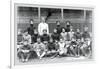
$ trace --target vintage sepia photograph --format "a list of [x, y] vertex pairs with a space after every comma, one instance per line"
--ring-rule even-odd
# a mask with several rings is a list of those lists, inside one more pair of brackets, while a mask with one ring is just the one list
[[89, 7], [85, 7], [59, 6], [41, 5], [29, 4], [25, 4], [15, 3], [14, 8], [14, 24], [15, 30], [14, 28], [15, 33], [14, 38], [15, 36], [14, 57], [15, 65], [21, 65], [38, 64], [57, 63], [66, 63], [72, 61], [85, 60], [92, 59], [93, 55], [93, 8]]

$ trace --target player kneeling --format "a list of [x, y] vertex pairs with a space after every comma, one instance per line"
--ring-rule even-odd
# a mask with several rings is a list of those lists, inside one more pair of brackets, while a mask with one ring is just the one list
[[33, 45], [34, 50], [36, 53], [39, 59], [41, 59], [46, 53], [45, 49], [46, 51], [46, 49], [45, 45], [42, 43], [40, 38], [37, 38], [37, 42]]
[[28, 61], [31, 53], [30, 54], [31, 47], [28, 43], [27, 39], [26, 41], [24, 41], [22, 45], [18, 50], [18, 57], [20, 57], [22, 62], [24, 62]]

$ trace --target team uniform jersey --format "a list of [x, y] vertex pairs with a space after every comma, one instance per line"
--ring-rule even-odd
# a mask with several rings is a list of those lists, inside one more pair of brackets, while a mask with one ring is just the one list
[[39, 35], [43, 35], [43, 30], [47, 30], [47, 34], [49, 34], [49, 27], [47, 23], [41, 23], [38, 25], [38, 29]]
[[42, 43], [37, 43], [39, 42], [36, 43], [33, 45], [34, 51], [45, 51], [45, 45]]
[[90, 38], [90, 33], [88, 32], [84, 32], [83, 31], [82, 36], [84, 39], [89, 38]]
[[23, 41], [28, 41], [29, 45], [31, 42], [31, 36], [29, 35], [23, 35]]
[[70, 32], [70, 25], [66, 25], [66, 32]]
[[25, 53], [29, 53], [31, 49], [32, 48], [28, 45], [25, 45], [21, 47], [21, 52]]
[[58, 33], [53, 33], [51, 36], [54, 42], [55, 41], [59, 41], [59, 37], [60, 37]]
[[74, 33], [75, 32], [72, 31], [68, 32], [69, 36], [69, 40], [70, 40], [74, 37]]
[[57, 26], [56, 28], [57, 30], [57, 34], [58, 32], [59, 36], [62, 31], [62, 28], [59, 26]]
[[80, 32], [77, 32], [74, 34], [76, 39], [81, 39], [82, 36]]
[[21, 42], [23, 38], [22, 34], [18, 35], [17, 36], [17, 42]]
[[77, 43], [76, 41], [71, 41], [70, 46], [76, 47]]
[[48, 45], [48, 50], [52, 51], [50, 50], [56, 50], [56, 46], [55, 46], [54, 42], [49, 42]]
[[28, 27], [27, 30], [28, 30], [28, 34], [32, 35], [30, 36], [34, 35], [34, 31], [35, 27]]
[[32, 43], [38, 42], [37, 41], [37, 39], [39, 35], [38, 34], [34, 34], [32, 37]]
[[81, 42], [80, 47], [82, 49], [87, 49], [88, 47], [88, 46], [85, 42]]
[[50, 38], [48, 34], [43, 34], [41, 37], [42, 42], [45, 41], [47, 41], [48, 42]]
[[59, 47], [59, 53], [61, 53], [62, 54], [66, 52], [65, 46], [67, 45], [63, 42], [63, 43], [60, 42], [58, 43]]
[[61, 36], [66, 42], [67, 38], [67, 32], [65, 32], [63, 33], [62, 31]]

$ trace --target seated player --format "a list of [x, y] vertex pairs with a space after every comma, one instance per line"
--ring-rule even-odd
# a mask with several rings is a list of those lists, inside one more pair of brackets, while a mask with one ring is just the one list
[[65, 28], [62, 28], [61, 36], [63, 40], [64, 39], [65, 42], [67, 39], [67, 31], [66, 33]]
[[52, 52], [56, 50], [55, 45], [52, 38], [51, 38], [48, 44], [48, 51]]
[[25, 30], [23, 36], [23, 41], [26, 41], [27, 39], [29, 45], [30, 43], [31, 45], [31, 35], [29, 35], [27, 30]]
[[59, 54], [60, 56], [65, 55], [66, 55], [67, 51], [65, 42], [64, 42], [63, 38], [60, 38], [60, 41], [58, 42], [59, 48]]
[[23, 39], [23, 32], [22, 34], [21, 29], [18, 29], [17, 38], [17, 51], [21, 45], [22, 46], [21, 44]]
[[35, 42], [33, 46], [34, 50], [36, 53], [39, 59], [41, 59], [46, 53], [46, 46], [41, 42], [41, 38], [39, 37], [38, 36], [37, 40], [36, 44]]
[[20, 48], [19, 47], [18, 53], [18, 57], [20, 57], [22, 62], [24, 62], [28, 61], [31, 53], [30, 54], [31, 47], [28, 43], [28, 42], [29, 41], [25, 40]]
[[51, 37], [55, 43], [55, 41], [59, 41], [59, 37], [60, 37], [58, 33], [57, 34], [57, 29], [54, 29], [53, 33], [52, 33]]
[[39, 36], [38, 32], [35, 28], [34, 32], [34, 36], [33, 34], [32, 39], [33, 42], [32, 43], [38, 42], [37, 41], [37, 39]]
[[67, 40], [65, 41], [66, 43], [66, 47], [68, 48], [70, 44], [71, 40], [74, 36], [74, 34], [72, 26], [71, 27], [71, 28], [69, 32], [67, 32], [67, 37], [66, 35]]
[[87, 56], [86, 51], [87, 47], [88, 47], [85, 41], [84, 42], [84, 38], [81, 39], [80, 47], [81, 55], [83, 56]]
[[47, 30], [45, 28], [43, 31], [43, 35], [41, 37], [41, 41], [47, 46], [48, 43], [50, 38], [48, 34], [47, 35]]
[[48, 44], [48, 51], [51, 55], [53, 52], [53, 54], [57, 52], [58, 48], [58, 47], [55, 42], [54, 43], [52, 38], [51, 38]]
[[91, 54], [92, 52], [92, 43], [90, 39], [88, 37], [87, 39], [86, 37], [85, 42], [87, 46], [85, 49], [86, 55], [87, 56], [93, 55]]
[[18, 29], [17, 37], [17, 41], [18, 43], [22, 42], [22, 35], [23, 35], [21, 31], [21, 29]]
[[74, 35], [77, 41], [80, 41], [82, 36], [79, 29], [77, 29], [75, 34]]
[[92, 48], [91, 43], [92, 37], [91, 39], [91, 34], [88, 30], [88, 27], [86, 25], [84, 28], [84, 32], [82, 34], [82, 38], [84, 38], [84, 40], [88, 45], [89, 47], [87, 48], [91, 50], [88, 51], [91, 52]]
[[74, 32], [72, 27], [71, 25], [70, 30], [68, 33], [69, 33], [69, 38], [70, 36], [69, 40], [71, 40], [74, 36]]
[[70, 53], [75, 56], [77, 56], [76, 49], [77, 51], [77, 43], [75, 37], [73, 37], [70, 43], [70, 47], [69, 50], [70, 48]]

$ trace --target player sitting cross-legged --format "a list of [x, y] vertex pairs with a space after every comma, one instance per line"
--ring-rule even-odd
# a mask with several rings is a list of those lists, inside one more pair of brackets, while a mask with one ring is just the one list
[[59, 48], [59, 54], [60, 56], [65, 55], [67, 51], [66, 46], [66, 44], [64, 40], [62, 39], [64, 38], [60, 38], [60, 41], [58, 42]]
[[39, 59], [43, 59], [42, 58], [46, 53], [46, 46], [41, 42], [41, 38], [39, 37], [38, 36], [37, 40], [36, 44], [35, 42], [33, 46], [34, 50], [36, 53]]
[[31, 53], [30, 54], [31, 47], [28, 43], [28, 41], [26, 39], [25, 42], [24, 40], [22, 45], [18, 50], [18, 57], [20, 57], [22, 62], [24, 62], [28, 61]]
[[56, 57], [54, 56], [58, 55], [58, 45], [56, 45], [55, 41], [54, 43], [52, 38], [51, 38], [47, 46], [48, 47], [48, 51], [47, 54], [53, 57], [50, 58]]

